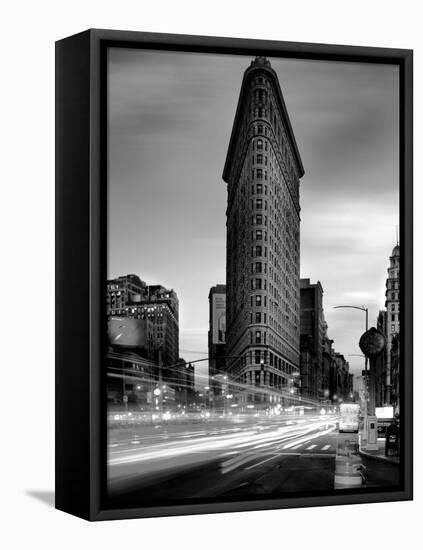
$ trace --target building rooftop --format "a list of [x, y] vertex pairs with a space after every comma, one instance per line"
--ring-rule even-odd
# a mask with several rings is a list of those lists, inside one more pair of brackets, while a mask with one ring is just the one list
[[399, 258], [400, 254], [400, 249], [399, 245], [397, 245], [393, 248], [392, 252], [392, 256], [398, 256]]

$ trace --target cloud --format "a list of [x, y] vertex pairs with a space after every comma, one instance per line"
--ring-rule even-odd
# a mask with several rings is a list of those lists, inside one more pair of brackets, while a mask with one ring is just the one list
[[[250, 62], [250, 57], [116, 49], [112, 49], [109, 60], [109, 272], [111, 276], [134, 272], [150, 283], [160, 283], [175, 289], [180, 299], [181, 349], [207, 351], [208, 293], [212, 285], [225, 282], [226, 186], [221, 177], [243, 73]], [[389, 255], [393, 247], [399, 210], [398, 173], [398, 112], [399, 92], [397, 67], [386, 65], [311, 61], [279, 58], [270, 60], [278, 75], [306, 172], [300, 186], [301, 218], [301, 276], [321, 281], [324, 291], [324, 305], [330, 333], [338, 350], [346, 354], [357, 353], [357, 339], [364, 327], [361, 313], [333, 309], [333, 305], [348, 302], [369, 307], [371, 324], [384, 303], [384, 286]]]

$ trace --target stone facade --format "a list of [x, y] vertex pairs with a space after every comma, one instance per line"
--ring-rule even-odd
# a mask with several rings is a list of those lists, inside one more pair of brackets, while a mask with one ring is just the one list
[[226, 349], [229, 359], [226, 367], [231, 378], [249, 386], [259, 386], [267, 389], [266, 394], [271, 402], [279, 401], [280, 394], [299, 378], [300, 306], [299, 272], [300, 260], [300, 228], [299, 181], [304, 171], [276, 73], [267, 59], [260, 57], [254, 60], [244, 74], [241, 90], [223, 175], [228, 190], [227, 221], [227, 281]]
[[392, 380], [391, 351], [393, 338], [400, 332], [400, 305], [399, 301], [400, 295], [400, 248], [397, 244], [393, 249], [390, 259], [388, 270], [387, 268], [388, 276], [386, 283], [386, 290], [385, 294], [386, 298], [385, 304], [386, 310], [386, 364], [386, 394], [385, 399], [386, 403], [391, 403], [391, 392]]
[[163, 366], [163, 378], [172, 381], [172, 365], [178, 364], [179, 352], [179, 303], [178, 298], [174, 290], [169, 290], [160, 285], [148, 285], [135, 275], [128, 275], [107, 281], [107, 317], [115, 316], [128, 317], [149, 321], [153, 327], [153, 342], [154, 356], [150, 358]]
[[324, 393], [323, 351], [324, 347], [325, 323], [323, 309], [323, 289], [319, 281], [315, 284], [310, 283], [310, 279], [301, 279], [300, 284], [300, 325], [301, 377], [302, 395], [317, 400], [327, 399]]

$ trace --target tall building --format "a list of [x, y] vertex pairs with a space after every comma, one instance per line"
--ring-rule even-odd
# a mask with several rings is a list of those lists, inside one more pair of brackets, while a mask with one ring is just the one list
[[265, 57], [257, 57], [245, 71], [226, 159], [223, 175], [228, 194], [227, 213], [226, 350], [228, 357], [227, 370], [231, 379], [247, 385], [266, 388], [262, 395], [268, 395], [271, 401], [279, 400], [280, 395], [299, 374], [300, 354], [299, 348], [300, 336], [299, 305], [300, 226], [299, 180], [305, 174], [277, 75]]
[[226, 285], [219, 284], [210, 288], [209, 297], [209, 321], [208, 344], [209, 366], [209, 375], [212, 376], [221, 372], [225, 369], [226, 363]]
[[334, 351], [334, 357], [336, 369], [335, 374], [334, 388], [336, 397], [333, 397], [334, 400], [340, 402], [347, 400], [350, 400], [350, 395], [352, 388], [351, 389], [352, 380], [350, 380], [349, 371], [349, 363], [345, 359], [344, 354]]
[[331, 393], [331, 375], [333, 368], [334, 362], [333, 353], [334, 353], [332, 345], [333, 345], [333, 340], [329, 338], [328, 333], [328, 327], [326, 321], [325, 321], [323, 326], [324, 330], [322, 350], [322, 379], [323, 397], [325, 401], [332, 400], [333, 391]]
[[386, 395], [385, 400], [387, 404], [391, 402], [392, 371], [391, 358], [391, 351], [393, 338], [400, 332], [400, 305], [399, 301], [400, 295], [400, 248], [398, 244], [393, 249], [389, 260], [390, 262], [387, 270], [388, 274], [386, 281], [385, 303], [386, 311], [386, 375]]
[[[384, 405], [386, 396], [386, 360], [387, 356], [385, 348], [377, 357], [371, 360], [370, 368], [368, 374], [369, 401], [376, 407], [380, 407]], [[386, 310], [380, 310], [377, 318], [376, 327], [380, 332], [386, 336], [387, 332], [387, 322], [388, 316]]]
[[325, 330], [326, 327], [323, 310], [323, 289], [319, 281], [314, 284], [310, 283], [310, 279], [300, 279], [300, 350], [301, 354], [300, 363], [302, 394], [314, 399], [328, 399], [328, 395], [324, 395], [323, 370], [323, 354]]
[[126, 307], [131, 301], [134, 295], [143, 293], [146, 287], [146, 283], [140, 279], [137, 275], [129, 274], [130, 275], [121, 276], [115, 279], [107, 281], [107, 294], [106, 298], [107, 302], [107, 315], [124, 315], [126, 312]]
[[391, 365], [391, 404], [393, 405], [395, 414], [400, 414], [400, 397], [401, 393], [400, 382], [400, 341], [399, 334], [395, 334], [392, 340], [391, 345], [390, 353]]
[[177, 295], [174, 290], [169, 290], [160, 285], [148, 285], [135, 275], [128, 275], [107, 281], [107, 312], [109, 319], [115, 316], [126, 317], [148, 321], [152, 327], [152, 332], [154, 359], [163, 367], [162, 378], [172, 380], [172, 365], [178, 364], [179, 352], [179, 303]]

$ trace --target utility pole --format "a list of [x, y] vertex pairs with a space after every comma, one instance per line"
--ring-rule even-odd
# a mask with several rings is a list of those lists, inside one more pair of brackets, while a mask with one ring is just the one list
[[[362, 437], [362, 448], [365, 449], [367, 445], [368, 435], [368, 358], [369, 357], [365, 356], [365, 360], [364, 395], [365, 405], [364, 403], [363, 420], [364, 424], [363, 428]], [[343, 305], [338, 306], [334, 306], [335, 309], [344, 308], [348, 308], [357, 309], [365, 312], [365, 331], [367, 334], [368, 328], [368, 308], [361, 306]]]

